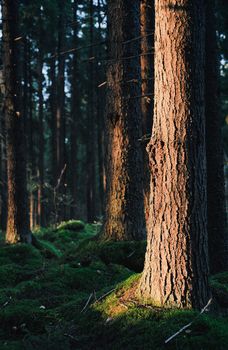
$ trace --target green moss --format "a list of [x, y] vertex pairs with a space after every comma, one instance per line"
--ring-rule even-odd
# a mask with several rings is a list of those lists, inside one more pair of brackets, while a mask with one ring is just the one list
[[222, 307], [228, 307], [228, 272], [225, 272], [221, 273], [211, 277], [210, 282], [211, 287], [213, 295], [218, 304]]
[[42, 239], [37, 239], [36, 242], [36, 248], [39, 249], [42, 254], [47, 258], [54, 258], [52, 257], [60, 258], [62, 255], [61, 251], [55, 247], [55, 245], [47, 241], [41, 240]]
[[41, 263], [42, 259], [40, 252], [34, 247], [31, 245], [27, 244], [23, 244], [7, 245], [3, 244], [0, 248], [0, 260], [2, 264], [11, 262], [21, 266], [28, 265], [33, 266], [38, 265]]
[[95, 240], [83, 240], [76, 250], [75, 247], [67, 252], [66, 259], [68, 260], [81, 259], [87, 256], [87, 257], [91, 259], [95, 259], [99, 258], [107, 265], [111, 263], [122, 265], [136, 272], [141, 272], [143, 268], [146, 246], [146, 242], [143, 241], [139, 242], [128, 241], [122, 242], [102, 242]]
[[19, 301], [20, 300], [15, 301], [13, 300], [4, 308], [0, 310], [0, 321], [2, 328], [8, 335], [12, 336], [16, 336], [19, 334], [25, 334], [25, 331], [28, 327], [30, 331], [38, 333], [41, 331], [44, 331], [44, 320], [46, 317], [46, 312], [42, 305], [38, 301], [26, 299]]
[[[51, 228], [39, 230], [35, 234], [38, 239], [39, 245], [38, 249], [29, 245], [0, 245], [0, 349], [15, 350], [30, 350], [112, 349], [153, 349], [222, 350], [227, 348], [228, 328], [228, 322], [226, 300], [228, 288], [228, 274], [224, 273], [211, 277], [211, 283], [214, 295], [220, 302], [220, 313], [227, 316], [216, 316], [212, 314], [205, 314], [196, 318], [198, 312], [178, 310], [164, 310], [140, 304], [136, 299], [134, 291], [141, 275], [132, 271], [141, 271], [143, 266], [146, 242], [102, 242], [98, 240], [97, 234], [98, 230], [96, 225], [86, 225], [83, 229], [77, 232], [66, 228], [55, 230]], [[182, 333], [165, 346], [164, 341], [186, 324], [193, 320], [194, 322], [187, 332]]]
[[79, 220], [72, 220], [64, 222], [61, 223], [57, 226], [57, 230], [64, 230], [79, 231], [84, 229], [85, 227], [85, 223], [83, 221]]

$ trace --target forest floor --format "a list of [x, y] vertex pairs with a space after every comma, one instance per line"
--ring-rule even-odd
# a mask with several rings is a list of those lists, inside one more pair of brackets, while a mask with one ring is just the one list
[[[216, 308], [201, 315], [195, 311], [165, 310], [138, 303], [135, 298], [135, 287], [142, 271], [146, 242], [100, 242], [97, 238], [98, 227], [94, 225], [85, 225], [81, 222], [71, 222], [59, 226], [58, 229], [45, 229], [35, 232], [39, 243], [37, 248], [22, 244], [10, 246], [3, 243], [3, 235], [0, 247], [0, 349], [13, 350], [27, 350], [114, 349], [167, 349], [222, 350], [228, 349], [228, 273], [212, 276], [211, 281]], [[167, 344], [164, 341], [192, 320], [192, 325]]]

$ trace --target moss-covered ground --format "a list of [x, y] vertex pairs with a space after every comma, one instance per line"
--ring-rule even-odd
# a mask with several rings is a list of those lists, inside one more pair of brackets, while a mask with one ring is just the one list
[[[145, 242], [138, 243], [134, 242], [100, 242], [97, 238], [98, 227], [91, 225], [85, 225], [81, 222], [69, 222], [62, 224], [55, 229], [44, 229], [34, 233], [37, 239], [36, 247], [21, 244], [12, 246], [4, 245], [3, 240], [0, 244], [0, 349], [13, 350], [30, 349], [34, 350], [107, 349], [139, 349], [218, 350], [228, 349], [228, 272], [210, 278], [216, 307], [200, 316], [196, 311], [163, 310], [139, 303], [135, 297], [135, 290], [143, 265], [145, 250]], [[166, 339], [192, 320], [194, 324], [165, 345]]]

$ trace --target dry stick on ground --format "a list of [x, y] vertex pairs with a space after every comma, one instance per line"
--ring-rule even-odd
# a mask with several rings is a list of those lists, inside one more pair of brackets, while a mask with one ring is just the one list
[[102, 300], [107, 296], [113, 292], [116, 288], [114, 288], [112, 289], [100, 297], [99, 297], [95, 303], [101, 301]]
[[94, 294], [95, 293], [91, 293], [89, 296], [89, 297], [85, 305], [81, 311], [81, 313], [86, 310], [87, 306], [88, 306], [91, 299]]
[[184, 326], [178, 331], [167, 339], [165, 340], [165, 344], [166, 344], [176, 337], [178, 335], [183, 332], [183, 331], [191, 326], [197, 318], [205, 312], [210, 304], [211, 304], [212, 300], [212, 298], [211, 298], [201, 311], [200, 314], [195, 317], [191, 322]]

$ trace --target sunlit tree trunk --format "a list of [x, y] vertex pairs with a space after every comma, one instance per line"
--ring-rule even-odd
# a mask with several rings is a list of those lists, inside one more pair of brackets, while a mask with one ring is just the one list
[[143, 166], [141, 145], [139, 140], [142, 135], [142, 131], [140, 107], [141, 84], [140, 69], [140, 43], [137, 39], [127, 43], [124, 42], [140, 36], [140, 1], [120, 0], [108, 2], [108, 27], [110, 59], [107, 70], [107, 106], [106, 123], [107, 145], [106, 165], [107, 173], [106, 216], [104, 226], [104, 235], [106, 239], [123, 240], [139, 240], [145, 237], [145, 227], [143, 197]]
[[155, 0], [155, 101], [153, 131], [148, 147], [151, 175], [151, 185], [149, 223], [148, 242], [144, 269], [139, 288], [139, 293], [144, 299], [148, 299], [156, 305], [166, 307], [191, 308], [200, 308], [206, 304], [209, 298], [208, 277], [207, 215], [206, 180], [204, 94], [204, 5], [202, 0], [182, 0], [178, 2], [174, 0]]
[[21, 44], [18, 32], [18, 2], [13, 0], [3, 0], [2, 6], [3, 12], [3, 37], [4, 51], [3, 55], [4, 73], [4, 77], [6, 89], [5, 100], [5, 116], [7, 132], [7, 163], [8, 185], [8, 207], [7, 226], [6, 241], [10, 243], [15, 243], [19, 241], [31, 243], [31, 234], [29, 226], [28, 203], [27, 199], [26, 178], [25, 144], [23, 122], [23, 115], [20, 103], [20, 82], [18, 62], [19, 49]]
[[206, 135], [207, 157], [207, 185], [208, 207], [208, 227], [209, 255], [210, 269], [211, 273], [218, 273], [228, 268], [228, 236], [226, 224], [225, 199], [223, 150], [221, 126], [222, 119], [220, 112], [219, 85], [219, 59], [218, 54], [216, 33], [215, 0], [207, 1], [206, 8], [206, 73], [205, 77], [206, 115]]

